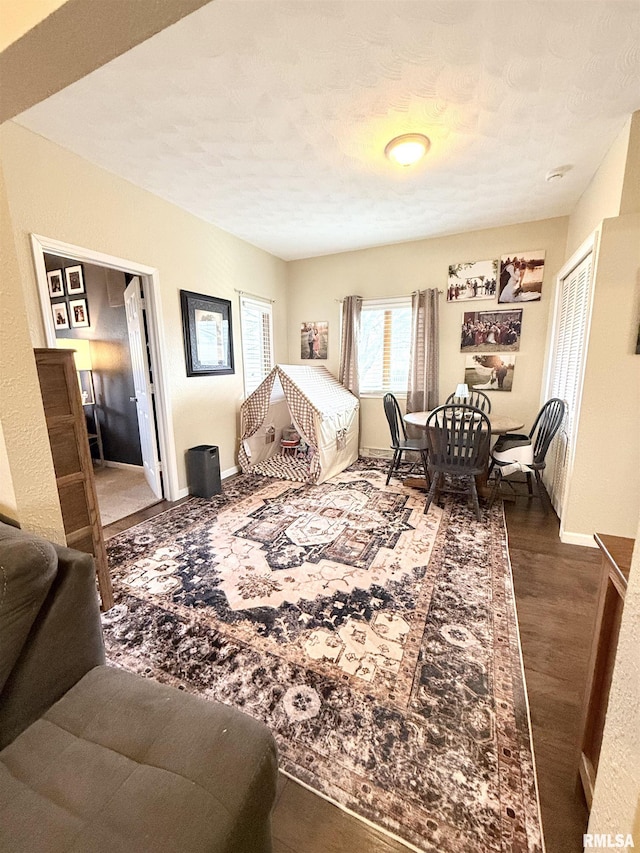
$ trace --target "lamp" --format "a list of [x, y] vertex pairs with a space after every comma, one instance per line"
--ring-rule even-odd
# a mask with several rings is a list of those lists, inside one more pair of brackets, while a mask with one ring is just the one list
[[81, 392], [82, 400], [82, 405], [93, 405], [95, 402], [95, 394], [92, 371], [92, 363], [90, 349], [90, 341], [86, 339], [60, 338], [55, 340], [57, 348], [64, 349], [69, 349], [74, 351], [74, 360]]
[[430, 148], [431, 143], [428, 137], [422, 134], [416, 133], [407, 133], [394, 138], [385, 146], [385, 154], [387, 158], [405, 167], [412, 165], [419, 161], [427, 152]]
[[466, 400], [468, 400], [470, 395], [468, 385], [465, 383], [461, 383], [457, 385], [454, 396], [456, 400], [460, 403], [465, 404]]

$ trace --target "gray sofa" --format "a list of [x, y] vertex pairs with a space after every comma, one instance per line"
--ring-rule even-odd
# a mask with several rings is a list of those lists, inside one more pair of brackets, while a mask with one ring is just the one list
[[276, 791], [277, 763], [274, 739], [265, 726], [236, 710], [104, 665], [104, 654], [92, 559], [87, 555], [57, 546], [0, 522], [0, 850], [10, 853], [152, 853], [196, 853], [267, 853], [271, 850], [270, 815]]

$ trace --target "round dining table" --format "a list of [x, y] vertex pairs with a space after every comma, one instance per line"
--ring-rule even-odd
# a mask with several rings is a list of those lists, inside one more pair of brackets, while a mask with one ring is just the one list
[[[491, 425], [491, 434], [498, 435], [516, 431], [524, 426], [524, 422], [520, 420], [507, 416], [501, 415], [488, 415]], [[409, 424], [420, 427], [425, 428], [428, 417], [432, 411], [420, 411], [408, 413], [404, 415], [404, 421]]]
[[[495, 435], [499, 435], [515, 431], [524, 427], [524, 422], [512, 417], [501, 415], [488, 415], [491, 426], [491, 434]], [[404, 416], [404, 421], [417, 427], [426, 428], [426, 422], [432, 410], [407, 413]], [[484, 473], [476, 477], [476, 481], [479, 495], [489, 497], [487, 481], [488, 481], [488, 468]], [[405, 479], [404, 483], [415, 488], [426, 489], [427, 485], [423, 478], [414, 477]]]

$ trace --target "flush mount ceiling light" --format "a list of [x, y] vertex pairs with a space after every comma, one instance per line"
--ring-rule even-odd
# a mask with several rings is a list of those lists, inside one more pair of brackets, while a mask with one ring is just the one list
[[428, 151], [431, 144], [429, 139], [425, 135], [416, 133], [409, 133], [394, 138], [385, 146], [385, 154], [387, 158], [396, 163], [403, 166], [409, 166], [414, 164], [420, 160]]

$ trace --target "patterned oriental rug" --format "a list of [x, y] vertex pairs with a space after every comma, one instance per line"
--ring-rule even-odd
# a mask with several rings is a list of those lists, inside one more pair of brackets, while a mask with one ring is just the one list
[[363, 459], [320, 487], [244, 474], [224, 484], [224, 494], [209, 500], [195, 498], [109, 540], [108, 549], [118, 604], [103, 617], [110, 662], [239, 708], [267, 723], [278, 740], [281, 770], [346, 809], [397, 836], [415, 850], [442, 853], [532, 853], [543, 850], [524, 683], [502, 507], [497, 505], [478, 523], [462, 498], [450, 497], [444, 509], [435, 506], [424, 516], [424, 495], [398, 484], [384, 486], [386, 463]]

